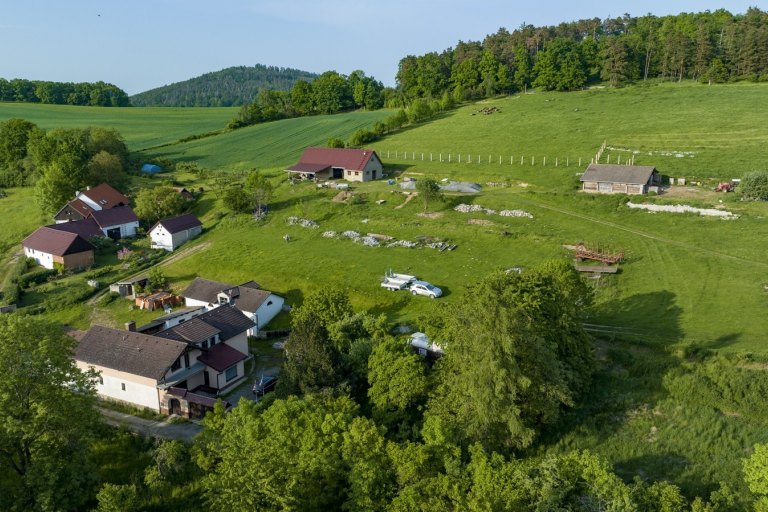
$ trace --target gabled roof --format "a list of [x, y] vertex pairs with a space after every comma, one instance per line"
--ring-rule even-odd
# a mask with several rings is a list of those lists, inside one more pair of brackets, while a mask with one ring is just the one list
[[178, 357], [182, 355], [189, 345], [185, 343], [125, 330], [118, 330], [96, 325], [90, 328], [75, 349], [75, 358], [87, 364], [96, 365], [135, 375], [154, 379], [160, 381]]
[[47, 226], [53, 229], [77, 234], [87, 240], [96, 236], [103, 236], [103, 233], [97, 224], [92, 218], [60, 223]]
[[186, 214], [176, 217], [164, 219], [157, 222], [150, 230], [151, 233], [158, 225], [162, 225], [169, 233], [173, 234], [181, 232], [195, 227], [202, 226], [200, 220], [192, 214]]
[[[160, 332], [156, 336], [183, 341], [195, 342], [204, 340], [218, 333], [220, 341], [224, 341], [245, 332], [256, 324], [232, 305], [226, 304], [211, 310], [188, 321]], [[201, 337], [209, 333], [214, 333], [205, 337]]]
[[28, 248], [56, 256], [62, 256], [95, 250], [94, 246], [78, 234], [59, 230], [48, 226], [44, 226], [36, 230], [22, 241], [22, 246]]
[[349, 170], [355, 170], [360, 171], [364, 169], [372, 157], [376, 152], [366, 149], [336, 148], [311, 147], [305, 149], [298, 163], [287, 170], [298, 172], [319, 172], [329, 167], [339, 167]]
[[217, 371], [221, 372], [241, 361], [247, 358], [247, 355], [242, 353], [236, 349], [222, 343], [213, 347], [204, 354], [198, 357], [198, 360]]
[[643, 185], [647, 184], [652, 175], [657, 170], [652, 166], [635, 166], [619, 165], [597, 164], [590, 164], [580, 179], [581, 182], [598, 182], [630, 184]]
[[234, 286], [230, 284], [207, 280], [197, 277], [182, 293], [183, 297], [201, 301], [211, 304], [218, 302], [218, 294], [226, 291], [238, 309], [248, 313], [254, 313], [267, 299], [272, 293], [269, 291], [260, 289], [258, 284], [250, 281], [238, 286]]
[[70, 208], [78, 213], [84, 217], [86, 217], [93, 209], [83, 201], [79, 199], [74, 199], [68, 203], [58, 211], [54, 218], [60, 219], [59, 218], [65, 209]]
[[103, 229], [110, 227], [137, 222], [138, 222], [138, 218], [132, 209], [128, 206], [120, 206], [112, 208], [98, 211], [91, 211], [87, 218], [91, 218]]
[[79, 193], [101, 206], [102, 209], [108, 209], [120, 206], [129, 205], [130, 201], [127, 197], [106, 183], [101, 184]]

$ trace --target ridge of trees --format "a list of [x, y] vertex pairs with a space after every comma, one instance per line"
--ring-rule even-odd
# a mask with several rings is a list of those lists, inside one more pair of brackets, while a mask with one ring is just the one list
[[375, 110], [384, 107], [384, 87], [382, 83], [367, 75], [362, 70], [355, 70], [348, 77], [335, 71], [326, 71], [312, 81], [298, 79], [288, 91], [268, 90], [261, 90], [251, 103], [243, 105], [237, 116], [228, 124], [228, 128], [233, 129], [268, 121], [313, 115], [325, 115], [358, 109]]
[[85, 82], [79, 83], [44, 81], [38, 81], [23, 79], [14, 79], [8, 80], [0, 77], [0, 101], [66, 105], [118, 107], [131, 106], [128, 96], [123, 90], [112, 84], [101, 81], [93, 83]]
[[296, 69], [257, 64], [251, 67], [245, 66], [230, 67], [219, 71], [206, 73], [194, 78], [156, 88], [131, 96], [131, 103], [135, 106], [200, 107], [216, 107], [239, 106], [252, 103], [260, 91], [289, 91], [299, 79], [310, 83], [319, 76], [317, 74]]
[[652, 15], [632, 17], [627, 14], [617, 18], [587, 19], [541, 27], [525, 24], [511, 32], [503, 28], [479, 41], [459, 41], [455, 47], [418, 56], [408, 55], [400, 61], [397, 76], [397, 90], [388, 91], [387, 106], [403, 106], [417, 98], [439, 98], [446, 93], [452, 94], [455, 100], [470, 100], [527, 90], [531, 85], [545, 90], [568, 91], [604, 81], [614, 86], [651, 79], [674, 81], [689, 79], [712, 83], [720, 83], [736, 80], [768, 81], [768, 12], [752, 7], [744, 14], [734, 15], [724, 9], [659, 17]]

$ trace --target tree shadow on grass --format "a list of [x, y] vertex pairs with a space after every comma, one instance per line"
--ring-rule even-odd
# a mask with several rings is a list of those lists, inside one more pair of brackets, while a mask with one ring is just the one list
[[[679, 342], [684, 334], [679, 324], [681, 310], [676, 304], [676, 294], [666, 291], [635, 295], [610, 304], [611, 315], [601, 314], [599, 320], [593, 319], [586, 325], [595, 340], [596, 367], [590, 387], [578, 400], [576, 406], [565, 413], [558, 424], [542, 432], [540, 447], [556, 444], [565, 436], [579, 439], [597, 439], [602, 442], [617, 432], [631, 417], [645, 413], [650, 414], [657, 403], [668, 395], [663, 384], [664, 375], [680, 364], [680, 359], [672, 354], [670, 347]], [[653, 330], [642, 330], [645, 324], [654, 324]], [[624, 321], [628, 317], [635, 320]]]

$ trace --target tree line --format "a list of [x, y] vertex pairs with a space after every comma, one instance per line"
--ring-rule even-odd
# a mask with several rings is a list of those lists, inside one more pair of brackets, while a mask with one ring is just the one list
[[397, 76], [398, 88], [388, 93], [388, 105], [401, 106], [416, 98], [439, 98], [448, 91], [458, 101], [523, 91], [532, 86], [547, 90], [568, 91], [603, 81], [615, 86], [651, 79], [674, 81], [689, 79], [712, 83], [720, 83], [736, 80], [768, 81], [768, 13], [757, 8], [750, 8], [744, 15], [734, 15], [725, 10], [657, 17], [653, 16], [584, 19], [552, 26], [536, 27], [525, 24], [511, 32], [503, 28], [479, 41], [460, 41], [452, 48], [419, 56], [409, 55], [400, 61]]
[[363, 71], [357, 70], [346, 76], [334, 71], [327, 71], [311, 81], [299, 79], [289, 91], [261, 90], [252, 102], [242, 107], [236, 117], [228, 124], [228, 128], [233, 129], [268, 121], [312, 115], [325, 115], [358, 109], [374, 110], [384, 107], [384, 87], [382, 83], [367, 75]]
[[135, 106], [203, 107], [220, 107], [239, 106], [251, 103], [261, 90], [289, 91], [298, 80], [311, 81], [317, 78], [317, 74], [290, 68], [257, 64], [251, 67], [245, 66], [231, 67], [180, 82], [153, 89], [131, 96], [130, 101]]
[[7, 80], [0, 77], [0, 101], [68, 105], [118, 107], [130, 106], [128, 95], [121, 89], [114, 85], [100, 81], [94, 83], [84, 82], [80, 83], [41, 81], [18, 79]]

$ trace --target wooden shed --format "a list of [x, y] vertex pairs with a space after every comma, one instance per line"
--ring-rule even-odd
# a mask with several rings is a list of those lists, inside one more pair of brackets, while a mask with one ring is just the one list
[[580, 179], [583, 191], [591, 193], [603, 193], [607, 194], [620, 193], [635, 195], [646, 194], [651, 188], [661, 185], [661, 177], [654, 166], [615, 165], [601, 164], [590, 164]]

